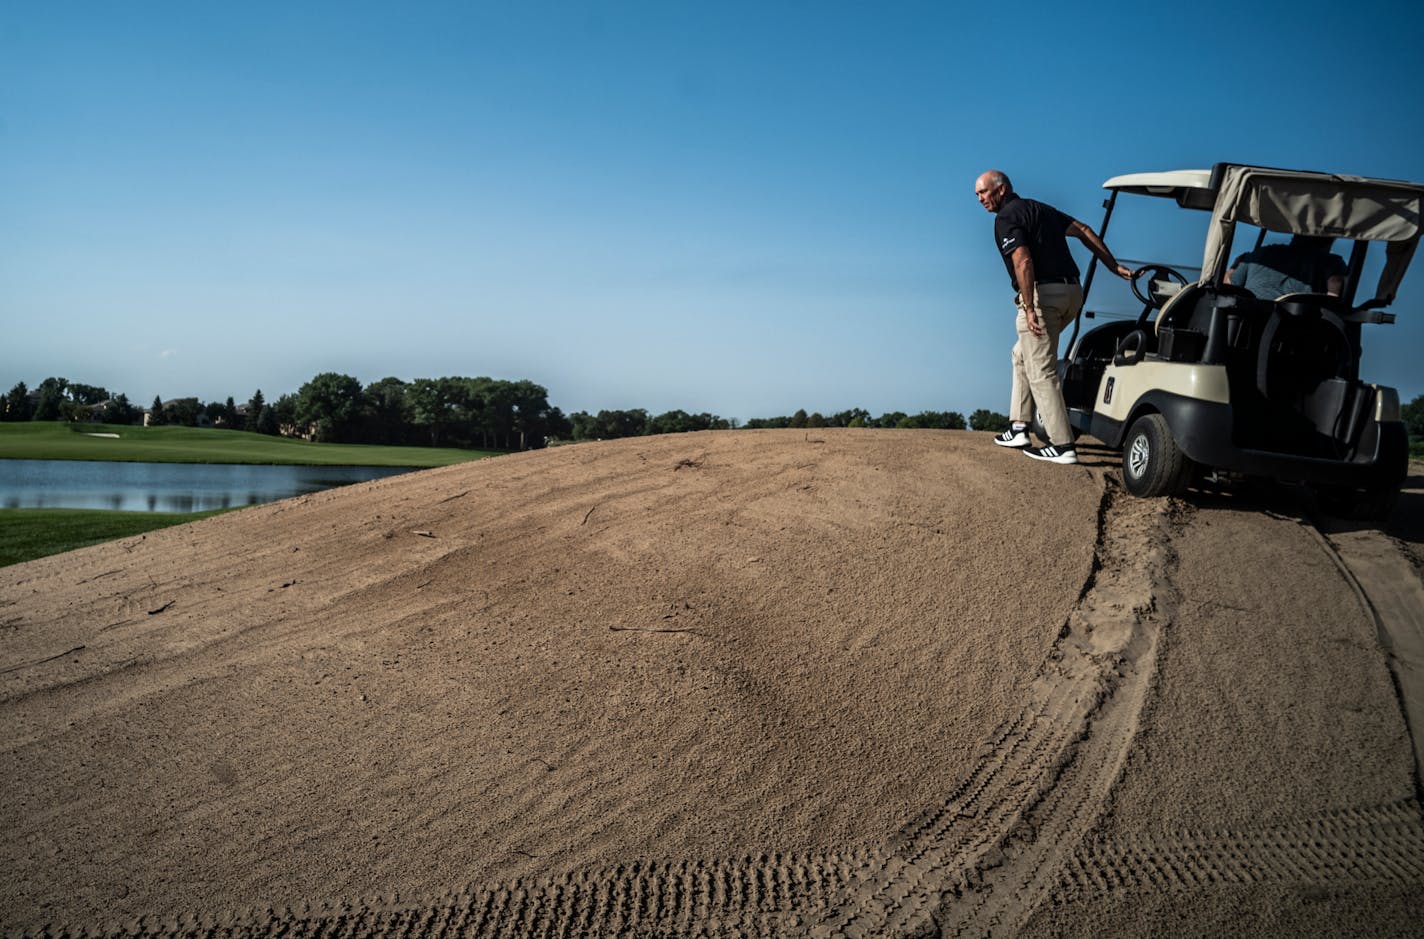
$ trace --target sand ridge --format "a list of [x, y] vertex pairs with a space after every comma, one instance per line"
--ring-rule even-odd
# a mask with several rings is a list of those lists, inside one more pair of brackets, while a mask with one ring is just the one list
[[[1369, 888], [1402, 891], [1424, 870], [1409, 739], [1372, 626], [1337, 574], [1312, 573], [1321, 648], [1280, 639], [1271, 671], [1290, 676], [1348, 648], [1350, 667], [1315, 690], [1283, 681], [1259, 693], [1291, 710], [1308, 691], [1320, 714], [1278, 742], [1279, 725], [1217, 725], [1175, 699], [1202, 682], [1187, 621], [1220, 629], [1220, 608], [1293, 590], [1250, 572], [1268, 546], [1294, 562], [1304, 543], [1262, 524], [1260, 513], [1126, 499], [1114, 490], [1104, 452], [1077, 468], [1044, 467], [963, 433], [816, 430], [695, 434], [556, 448], [348, 487], [0, 571], [0, 708], [4, 708], [3, 771], [0, 920], [13, 933], [66, 923], [159, 934], [185, 916], [192, 931], [356, 924], [356, 934], [383, 934], [423, 920], [475, 935], [580, 927], [589, 934], [916, 934], [1006, 920], [1030, 931], [1061, 907], [1111, 915], [1080, 887], [1125, 838], [1157, 835], [1155, 857], [1170, 857], [1184, 817], [1161, 809], [1163, 741], [1212, 733], [1173, 773], [1190, 774], [1193, 761], [1229, 781], [1264, 747], [1266, 763], [1300, 754], [1303, 778], [1284, 792], [1259, 779], [1260, 798], [1205, 788], [1192, 822], [1231, 831], [1355, 813], [1394, 832]], [[1228, 521], [1241, 552], [1228, 590], [1192, 538], [1211, 526], [1189, 511]], [[1253, 620], [1265, 636], [1300, 631], [1266, 602]]]

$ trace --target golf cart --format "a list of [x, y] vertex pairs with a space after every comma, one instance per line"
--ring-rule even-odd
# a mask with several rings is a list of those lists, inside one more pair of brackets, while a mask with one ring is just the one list
[[[1130, 287], [1143, 306], [1139, 316], [1104, 323], [1079, 335], [1078, 323], [1059, 367], [1065, 401], [1073, 427], [1123, 451], [1123, 482], [1132, 494], [1148, 497], [1182, 492], [1198, 475], [1212, 472], [1310, 483], [1338, 511], [1349, 509], [1380, 518], [1389, 511], [1407, 471], [1407, 438], [1396, 390], [1359, 379], [1362, 326], [1394, 322], [1387, 312], [1420, 238], [1424, 186], [1402, 182], [1219, 163], [1210, 170], [1133, 174], [1107, 180], [1103, 235], [1120, 193], [1174, 200], [1181, 208], [1211, 213], [1200, 277], [1191, 279], [1166, 264], [1149, 263], [1140, 267]], [[1226, 280], [1238, 224], [1258, 228], [1257, 248], [1269, 232], [1345, 239], [1350, 247], [1340, 295], [1301, 292], [1264, 300]], [[1368, 258], [1381, 271], [1372, 297], [1356, 301]], [[1088, 271], [1084, 289], [1091, 289], [1095, 264]], [[1382, 258], [1370, 248], [1382, 242]]]

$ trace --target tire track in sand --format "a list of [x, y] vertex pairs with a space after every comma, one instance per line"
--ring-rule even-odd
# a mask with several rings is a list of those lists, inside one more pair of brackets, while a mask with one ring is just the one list
[[1184, 831], [1156, 837], [1135, 837], [1082, 845], [1060, 875], [1054, 897], [1066, 901], [1137, 890], [1184, 890], [1221, 885], [1286, 885], [1302, 887], [1331, 887], [1379, 883], [1424, 885], [1424, 824], [1417, 801], [1410, 799], [1386, 806], [1342, 810], [1281, 825]]
[[1415, 759], [1415, 796], [1424, 802], [1424, 583], [1406, 553], [1385, 533], [1375, 529], [1357, 528], [1336, 522], [1317, 522], [1316, 526], [1304, 526], [1336, 564], [1368, 616], [1375, 624], [1412, 741]]
[[[1424, 886], [1424, 821], [1417, 796], [1388, 805], [1347, 808], [1272, 825], [1183, 831], [1169, 834], [1080, 843], [1049, 892], [1055, 904], [1142, 889], [1175, 891], [1234, 885], [1277, 885], [1304, 888], [1334, 888], [1370, 884]], [[1408, 723], [1417, 729], [1424, 699], [1418, 673], [1424, 648], [1424, 591], [1408, 562], [1386, 535], [1369, 529], [1326, 534], [1302, 523], [1350, 584], [1366, 614], [1376, 622]], [[1047, 899], [1040, 876], [1031, 907]], [[1077, 763], [1092, 765], [1091, 740]], [[1416, 761], [1421, 753], [1419, 732], [1413, 732]], [[1105, 725], [1115, 719], [1110, 710], [1101, 720]]]
[[[1140, 890], [1183, 890], [1235, 885], [1276, 885], [1303, 888], [1335, 888], [1371, 884], [1424, 887], [1424, 823], [1418, 797], [1383, 806], [1352, 807], [1266, 826], [1180, 832], [1168, 835], [1099, 842], [1084, 841], [1122, 766], [1149, 688], [1159, 639], [1176, 599], [1170, 580], [1153, 579], [1154, 606], [1125, 648], [1126, 677], [1092, 719], [1092, 734], [1080, 746], [1052, 794], [1030, 814], [1024, 844], [1011, 837], [1006, 854], [1014, 859], [989, 875], [990, 888], [945, 903], [936, 922], [941, 935], [982, 935], [1022, 924], [1043, 901], [1070, 902], [1098, 894]], [[1406, 717], [1414, 713], [1411, 729], [1424, 725], [1424, 685], [1419, 681], [1424, 663], [1424, 591], [1408, 562], [1386, 535], [1372, 530], [1322, 534], [1305, 525], [1336, 564], [1377, 626]], [[1419, 759], [1421, 735], [1414, 729], [1414, 747]], [[1109, 538], [1103, 555], [1111, 555], [1114, 543]], [[1170, 548], [1159, 559], [1170, 567]]]
[[142, 939], [181, 936], [187, 939], [255, 939], [259, 937], [289, 937], [293, 939], [339, 939], [343, 937], [554, 937], [612, 936], [763, 937], [770, 939], [801, 933], [795, 910], [822, 908], [874, 861], [867, 850], [808, 856], [768, 856], [721, 861], [643, 861], [538, 880], [528, 879], [434, 899], [374, 899], [303, 909], [258, 908], [219, 915], [157, 921], [143, 920], [101, 929], [48, 928], [36, 934], [51, 939], [103, 936]]
[[986, 933], [1021, 922], [1057, 885], [1057, 873], [1100, 815], [1107, 794], [1122, 769], [1155, 668], [1157, 641], [1176, 598], [1163, 573], [1170, 565], [1169, 502], [1129, 499], [1109, 480], [1101, 504], [1093, 574], [1030, 690], [1028, 707], [986, 743], [977, 771], [945, 800], [899, 833], [882, 868], [811, 930], [814, 936], [954, 935]]

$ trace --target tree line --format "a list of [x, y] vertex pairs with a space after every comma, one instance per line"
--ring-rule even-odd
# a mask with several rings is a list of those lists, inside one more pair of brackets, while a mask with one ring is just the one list
[[601, 411], [594, 415], [579, 411], [570, 416], [573, 440], [598, 439], [691, 431], [724, 429], [811, 428], [843, 427], [850, 428], [964, 429], [1000, 431], [1008, 427], [1008, 418], [1003, 414], [984, 409], [977, 410], [967, 418], [959, 412], [924, 411], [914, 414], [891, 410], [875, 418], [867, 409], [852, 408], [827, 415], [799, 408], [793, 415], [750, 419], [743, 423], [709, 414], [689, 414], [683, 411], [673, 411], [654, 416], [642, 409]]
[[[547, 388], [532, 381], [458, 377], [405, 381], [391, 376], [364, 386], [354, 377], [330, 371], [316, 375], [296, 392], [268, 401], [260, 389], [240, 405], [232, 397], [205, 403], [193, 397], [163, 401], [159, 395], [147, 410], [104, 388], [50, 376], [32, 390], [20, 381], [0, 401], [0, 421], [59, 421], [134, 424], [146, 421], [151, 425], [211, 426], [331, 442], [442, 446], [509, 450], [538, 448], [557, 440], [598, 440], [706, 430], [774, 428], [900, 428], [1002, 431], [1008, 427], [1007, 415], [982, 408], [966, 417], [957, 411], [887, 412], [876, 417], [862, 407], [824, 414], [801, 409], [788, 416], [753, 418], [744, 423], [710, 414], [674, 410], [652, 415], [646, 409], [579, 411], [569, 415], [549, 404]], [[1424, 394], [1402, 407], [1410, 437], [1424, 439]]]
[[57, 377], [46, 378], [33, 391], [20, 381], [0, 401], [0, 421], [93, 421], [112, 424], [207, 426], [330, 442], [467, 447], [514, 450], [541, 447], [551, 438], [568, 438], [572, 430], [568, 419], [548, 402], [548, 390], [529, 380], [508, 381], [486, 377], [448, 377], [405, 381], [391, 376], [365, 386], [350, 375], [329, 372], [316, 375], [295, 393], [268, 400], [260, 389], [240, 405], [233, 397], [205, 403], [193, 397], [164, 400], [158, 395], [147, 410], [136, 406], [122, 393]]
[[869, 411], [861, 408], [854, 408], [827, 415], [816, 412], [808, 413], [802, 408], [790, 416], [753, 419], [746, 422], [746, 428], [821, 428], [825, 427], [917, 429], [988, 430], [998, 431], [1008, 428], [1008, 416], [985, 409], [976, 410], [967, 418], [959, 411], [923, 411], [913, 414], [893, 410], [874, 418]]
[[330, 442], [516, 449], [540, 448], [552, 440], [592, 440], [735, 428], [865, 427], [1000, 430], [1008, 425], [1005, 415], [981, 409], [966, 418], [958, 412], [925, 411], [915, 414], [893, 411], [874, 417], [866, 409], [854, 408], [826, 415], [801, 409], [788, 416], [749, 419], [745, 424], [713, 414], [671, 410], [656, 415], [644, 409], [581, 411], [568, 415], [549, 403], [547, 388], [532, 381], [461, 377], [419, 378], [409, 382], [390, 376], [364, 386], [350, 375], [327, 371], [312, 378], [296, 392], [268, 400], [259, 388], [241, 404], [232, 397], [208, 402], [192, 397], [164, 400], [158, 395], [146, 410], [102, 387], [50, 376], [32, 390], [19, 381], [0, 402], [0, 421], [30, 420], [217, 427]]

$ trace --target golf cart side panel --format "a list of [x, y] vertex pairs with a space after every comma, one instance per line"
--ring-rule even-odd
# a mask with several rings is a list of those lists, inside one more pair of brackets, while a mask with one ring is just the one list
[[1229, 404], [1231, 399], [1226, 368], [1221, 365], [1193, 364], [1153, 361], [1149, 359], [1130, 365], [1109, 364], [1098, 385], [1095, 411], [1110, 419], [1125, 424], [1139, 401], [1149, 389], [1220, 404]]
[[[1203, 401], [1184, 395], [1151, 390], [1131, 402], [1130, 407], [1122, 418], [1114, 418], [1097, 411], [1093, 413], [1090, 433], [1110, 447], [1120, 447], [1133, 423], [1146, 414], [1157, 413], [1163, 415], [1178, 445], [1192, 459], [1203, 462], [1197, 454], [1217, 452], [1220, 443], [1230, 444], [1232, 429], [1231, 407], [1228, 403]], [[1191, 435], [1191, 446], [1181, 439], [1184, 431]]]

